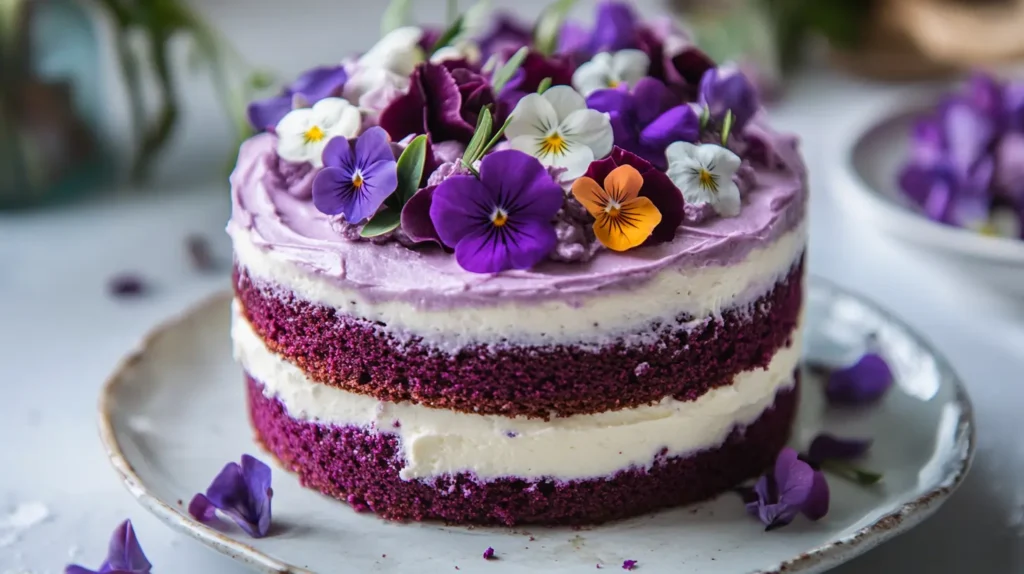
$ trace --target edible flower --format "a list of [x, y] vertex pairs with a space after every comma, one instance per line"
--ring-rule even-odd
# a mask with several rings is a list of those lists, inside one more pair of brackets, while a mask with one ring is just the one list
[[669, 165], [667, 174], [682, 193], [687, 203], [698, 207], [709, 203], [717, 213], [724, 217], [733, 217], [739, 215], [741, 208], [741, 199], [739, 189], [733, 178], [741, 165], [741, 159], [736, 154], [724, 147], [712, 144], [695, 145], [688, 142], [676, 142], [667, 147], [666, 154]]
[[869, 352], [863, 355], [860, 359], [850, 366], [832, 371], [829, 376], [826, 387], [826, 396], [830, 404], [837, 405], [861, 405], [877, 402], [893, 384], [893, 374], [888, 364], [883, 357], [876, 353]]
[[495, 273], [511, 269], [529, 269], [542, 261], [553, 249], [557, 240], [552, 221], [563, 204], [564, 192], [535, 158], [516, 150], [504, 150], [491, 153], [483, 158], [479, 170], [479, 178], [458, 174], [445, 180], [434, 190], [429, 212], [431, 219], [442, 242], [455, 250], [456, 260], [463, 269], [477, 273]]
[[760, 106], [756, 89], [735, 64], [728, 64], [722, 66], [709, 68], [704, 74], [700, 83], [699, 98], [700, 105], [710, 112], [710, 118], [721, 126], [730, 110], [733, 118], [732, 131], [740, 133], [757, 112]]
[[603, 158], [611, 152], [613, 143], [613, 134], [609, 116], [599, 111], [588, 109], [586, 102], [580, 94], [568, 86], [554, 86], [540, 94], [529, 94], [521, 100], [511, 114], [511, 120], [505, 132], [511, 148], [535, 157], [545, 166], [566, 167], [565, 178], [577, 178], [585, 172], [592, 161]]
[[661, 215], [661, 223], [656, 226], [651, 235], [650, 242], [661, 243], [672, 241], [685, 216], [685, 204], [683, 198], [674, 184], [668, 176], [644, 159], [615, 145], [609, 157], [593, 162], [584, 175], [593, 180], [600, 186], [605, 186], [608, 175], [621, 166], [630, 166], [636, 169], [642, 177], [643, 183], [638, 196], [650, 199]]
[[428, 134], [434, 143], [454, 140], [468, 144], [474, 133], [474, 126], [462, 116], [463, 99], [457, 82], [453, 75], [444, 65], [426, 62], [416, 67], [412, 73], [409, 92], [391, 102], [380, 114], [379, 124], [396, 142], [410, 135]]
[[353, 62], [349, 62], [346, 67], [350, 77], [344, 91], [345, 98], [364, 107], [385, 93], [402, 92], [408, 89], [409, 77], [416, 66], [424, 60], [424, 53], [419, 45], [425, 33], [420, 27], [406, 26], [393, 30], [380, 39], [374, 46]]
[[829, 489], [824, 475], [799, 458], [797, 451], [787, 447], [779, 453], [772, 473], [763, 475], [756, 483], [753, 489], [745, 489], [740, 492], [745, 498], [748, 513], [759, 518], [769, 531], [788, 525], [800, 513], [812, 520], [818, 520], [827, 514], [829, 506]]
[[247, 117], [252, 127], [258, 131], [264, 131], [277, 125], [283, 117], [295, 107], [308, 107], [328, 97], [338, 97], [342, 95], [348, 76], [344, 68], [340, 66], [314, 68], [301, 75], [297, 80], [288, 86], [277, 96], [252, 102], [247, 108]]
[[230, 518], [247, 533], [254, 538], [261, 538], [268, 533], [271, 521], [271, 502], [273, 494], [271, 486], [271, 470], [269, 466], [249, 455], [243, 455], [240, 464], [233, 462], [228, 463], [214, 479], [205, 494], [196, 494], [189, 504], [188, 511], [190, 515], [201, 522], [208, 524], [216, 520], [218, 510]]
[[608, 113], [613, 127], [615, 144], [642, 157], [663, 171], [667, 166], [665, 154], [667, 147], [674, 142], [682, 141], [691, 142], [697, 141], [700, 131], [699, 115], [692, 105], [684, 103], [679, 99], [660, 81], [652, 78], [643, 78], [637, 82], [634, 89], [608, 89], [595, 91], [587, 98], [587, 105], [592, 109]]
[[333, 97], [320, 100], [310, 108], [301, 108], [290, 111], [277, 123], [276, 130], [278, 136], [277, 151], [280, 158], [293, 162], [309, 163], [316, 167], [323, 167], [322, 154], [329, 141], [336, 137], [352, 138], [356, 136], [361, 128], [361, 115], [357, 108], [344, 99]]
[[313, 204], [320, 211], [329, 215], [342, 214], [347, 222], [356, 224], [374, 215], [386, 199], [394, 192], [398, 185], [397, 164], [386, 132], [381, 127], [372, 127], [353, 141], [341, 137], [331, 140], [324, 151], [323, 158], [325, 168], [318, 173], [313, 183]]
[[591, 56], [603, 51], [613, 52], [625, 49], [637, 47], [637, 29], [638, 17], [628, 2], [604, 1], [598, 4], [595, 24], [593, 30], [588, 30], [575, 22], [565, 22], [559, 35], [558, 51], [562, 53], [572, 53], [585, 60]]
[[514, 108], [523, 98], [538, 91], [542, 84], [549, 81], [552, 86], [571, 86], [573, 78], [573, 66], [571, 61], [568, 57], [556, 55], [548, 57], [534, 51], [529, 51], [520, 67], [500, 91], [500, 100], [510, 109]]
[[631, 166], [625, 165], [614, 169], [605, 179], [603, 187], [589, 177], [580, 177], [573, 183], [572, 192], [574, 196], [596, 220], [593, 227], [595, 235], [602, 244], [615, 251], [624, 251], [642, 244], [649, 238], [654, 229], [662, 220], [661, 214], [650, 199], [638, 195], [644, 183], [643, 178], [637, 170]]
[[651, 62], [647, 54], [642, 51], [634, 49], [626, 49], [614, 53], [602, 52], [594, 56], [590, 61], [583, 64], [576, 70], [573, 76], [573, 86], [585, 97], [598, 90], [613, 88], [625, 85], [631, 88], [646, 76]]
[[149, 574], [152, 566], [145, 555], [138, 541], [130, 520], [126, 520], [115, 530], [110, 540], [107, 557], [97, 572], [78, 565], [70, 565], [66, 567], [65, 574]]

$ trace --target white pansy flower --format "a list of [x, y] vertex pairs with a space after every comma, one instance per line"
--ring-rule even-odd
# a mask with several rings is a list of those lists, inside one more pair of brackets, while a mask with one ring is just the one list
[[277, 152], [280, 157], [288, 161], [299, 163], [309, 163], [316, 167], [323, 167], [322, 154], [328, 142], [335, 137], [355, 138], [359, 133], [362, 121], [360, 111], [345, 99], [339, 98], [324, 98], [310, 108], [294, 109], [281, 119], [275, 129], [278, 136]]
[[613, 53], [603, 52], [596, 55], [588, 62], [581, 65], [574, 74], [572, 81], [574, 87], [586, 97], [595, 91], [604, 89], [615, 88], [625, 83], [631, 87], [647, 75], [650, 64], [650, 60], [646, 53], [633, 49], [626, 49]]
[[686, 202], [698, 206], [711, 203], [716, 213], [724, 217], [734, 217], [740, 213], [741, 205], [740, 191], [733, 178], [741, 164], [741, 159], [736, 154], [724, 147], [712, 144], [697, 145], [686, 142], [674, 142], [667, 148], [666, 155], [669, 165], [667, 173], [673, 182], [681, 191]]
[[368, 98], [378, 104], [381, 100], [378, 94], [403, 94], [409, 90], [409, 78], [416, 66], [424, 60], [424, 54], [419, 45], [424, 33], [420, 28], [410, 26], [396, 29], [385, 36], [368, 51], [357, 59], [345, 63], [345, 68], [349, 76], [344, 88], [344, 96], [347, 100], [371, 111], [377, 109], [379, 105], [364, 105], [365, 95], [374, 94]]
[[553, 86], [541, 94], [529, 94], [521, 99], [511, 115], [511, 120], [505, 133], [511, 148], [536, 157], [543, 165], [566, 168], [564, 178], [576, 178], [584, 174], [592, 161], [603, 158], [611, 152], [613, 143], [613, 132], [608, 114], [586, 108], [585, 99], [569, 86]]

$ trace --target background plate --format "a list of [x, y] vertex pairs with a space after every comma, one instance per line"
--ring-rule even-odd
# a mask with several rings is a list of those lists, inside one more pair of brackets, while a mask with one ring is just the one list
[[[864, 466], [885, 472], [884, 483], [873, 488], [858, 487], [831, 476], [832, 506], [828, 517], [815, 524], [800, 518], [785, 529], [768, 533], [745, 513], [737, 496], [728, 494], [708, 503], [587, 529], [528, 527], [519, 529], [447, 527], [439, 524], [394, 524], [352, 511], [349, 507], [302, 488], [293, 475], [275, 467], [274, 526], [270, 537], [254, 541], [232, 525], [219, 531], [191, 520], [185, 508], [194, 493], [204, 490], [223, 465], [247, 452], [268, 460], [254, 445], [246, 416], [242, 373], [232, 360], [228, 336], [230, 294], [219, 296], [155, 330], [111, 377], [101, 398], [100, 429], [112, 463], [128, 488], [145, 507], [173, 527], [263, 572], [307, 573], [362, 572], [484, 572], [492, 574], [537, 572], [593, 572], [596, 565], [618, 571], [625, 559], [637, 560], [639, 572], [819, 572], [838, 564], [911, 527], [935, 511], [964, 478], [972, 457], [974, 440], [970, 406], [964, 390], [946, 363], [922, 340], [884, 312], [852, 295], [818, 281], [811, 281], [807, 302], [807, 356], [836, 364], [855, 360], [873, 336], [892, 365], [898, 383], [879, 407], [857, 412], [826, 410], [819, 379], [806, 372], [798, 424], [791, 444], [803, 449], [821, 429], [845, 436], [873, 437], [877, 440]], [[500, 559], [487, 562], [480, 556], [489, 545]]]

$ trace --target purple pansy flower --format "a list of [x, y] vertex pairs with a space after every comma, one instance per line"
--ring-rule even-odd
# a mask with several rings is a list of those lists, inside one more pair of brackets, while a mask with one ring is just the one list
[[585, 61], [599, 52], [615, 52], [623, 49], [636, 48], [638, 44], [638, 17], [628, 2], [604, 1], [598, 4], [595, 25], [591, 31], [576, 23], [568, 21], [563, 24], [559, 34], [558, 53], [573, 54], [579, 61]]
[[511, 269], [529, 269], [545, 259], [555, 246], [557, 240], [552, 220], [563, 204], [564, 192], [535, 157], [513, 150], [490, 153], [480, 162], [480, 179], [470, 176], [453, 176], [441, 183], [434, 192], [430, 208], [430, 217], [443, 243], [455, 249], [456, 261], [466, 270], [478, 273], [495, 273]]
[[826, 395], [830, 404], [845, 405], [858, 405], [872, 403], [880, 399], [893, 384], [893, 374], [885, 359], [876, 353], [867, 353], [851, 366], [832, 371], [828, 379], [826, 390]]
[[872, 440], [864, 439], [840, 438], [830, 434], [824, 433], [814, 438], [807, 452], [807, 459], [814, 464], [820, 464], [827, 460], [849, 460], [861, 457], [866, 453], [872, 444]]
[[442, 142], [453, 140], [468, 144], [476, 128], [461, 115], [463, 102], [458, 83], [446, 66], [427, 62], [416, 67], [410, 79], [410, 88], [408, 92], [392, 101], [380, 114], [379, 125], [396, 141], [411, 135], [428, 134], [433, 142]]
[[759, 518], [768, 531], [788, 525], [801, 512], [811, 520], [818, 520], [827, 514], [829, 506], [829, 490], [824, 475], [799, 458], [798, 453], [790, 448], [784, 448], [778, 456], [773, 472], [762, 476], [757, 482], [752, 490], [748, 489], [741, 491], [745, 499], [748, 513]]
[[140, 546], [130, 520], [125, 520], [115, 531], [110, 540], [107, 557], [97, 572], [78, 565], [70, 565], [65, 570], [65, 574], [149, 574], [152, 567]]
[[297, 100], [304, 106], [310, 106], [325, 98], [340, 96], [348, 79], [346, 72], [342, 66], [315, 68], [306, 72], [277, 96], [252, 102], [248, 107], [247, 116], [251, 125], [258, 131], [272, 129], [292, 109]]
[[622, 88], [596, 91], [587, 98], [587, 107], [610, 114], [616, 145], [638, 155], [662, 171], [668, 167], [665, 152], [668, 145], [677, 141], [696, 142], [699, 135], [700, 127], [699, 116], [693, 105], [681, 102], [662, 82], [653, 78], [645, 78], [640, 80], [632, 91]]
[[672, 241], [678, 228], [685, 217], [685, 203], [682, 195], [671, 180], [668, 175], [644, 159], [628, 151], [616, 146], [608, 157], [591, 163], [585, 175], [595, 180], [602, 188], [606, 178], [614, 169], [623, 165], [630, 165], [638, 171], [643, 179], [643, 185], [640, 190], [639, 197], [648, 197], [661, 214], [661, 221], [652, 233], [651, 237], [648, 241], [652, 243], [662, 243]]
[[510, 110], [503, 106], [494, 106], [496, 101], [490, 81], [482, 75], [469, 68], [452, 66], [449, 62], [445, 62], [456, 84], [461, 98], [460, 115], [468, 124], [476, 126], [481, 110], [486, 106], [492, 106], [493, 122], [499, 126], [503, 123]]
[[708, 108], [712, 120], [721, 125], [728, 111], [732, 110], [733, 118], [732, 133], [740, 133], [760, 108], [756, 89], [736, 65], [726, 65], [706, 70], [700, 83], [699, 98], [700, 106]]
[[571, 86], [574, 68], [569, 58], [562, 56], [557, 56], [546, 57], [537, 52], [530, 51], [524, 60], [520, 68], [503, 88], [499, 97], [502, 103], [509, 110], [513, 110], [520, 100], [528, 94], [535, 93], [545, 79], [550, 78], [552, 87], [562, 85]]
[[268, 533], [271, 521], [271, 502], [273, 494], [271, 486], [271, 470], [269, 466], [249, 455], [242, 455], [241, 465], [234, 462], [228, 463], [214, 479], [205, 494], [200, 493], [195, 495], [188, 507], [189, 514], [203, 523], [209, 523], [217, 519], [217, 509], [229, 517], [248, 534], [255, 538], [263, 537]]
[[319, 211], [329, 215], [343, 215], [348, 223], [356, 224], [373, 216], [387, 198], [394, 192], [398, 185], [397, 164], [386, 132], [379, 126], [366, 131], [352, 142], [342, 137], [335, 138], [329, 142], [324, 151], [323, 158], [325, 167], [317, 175], [313, 183], [313, 203]]

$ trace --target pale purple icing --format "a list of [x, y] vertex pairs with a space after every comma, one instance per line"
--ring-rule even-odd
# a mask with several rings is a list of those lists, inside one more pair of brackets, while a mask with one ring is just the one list
[[[307, 162], [303, 163], [290, 162], [279, 157], [278, 153], [265, 153], [262, 157], [265, 164], [265, 172], [262, 180], [264, 185], [273, 193], [284, 192], [299, 198], [308, 199], [312, 198], [312, 191], [313, 181], [317, 172], [313, 165]], [[271, 136], [273, 140], [272, 147], [276, 148], [276, 136]]]
[[776, 169], [759, 168], [753, 175], [754, 187], [746, 191], [742, 213], [736, 218], [714, 218], [698, 224], [684, 222], [672, 243], [641, 247], [622, 253], [599, 249], [587, 263], [545, 262], [530, 270], [487, 275], [469, 273], [459, 267], [453, 256], [435, 247], [411, 249], [394, 242], [382, 245], [365, 242], [352, 242], [340, 237], [330, 217], [318, 212], [310, 201], [263, 185], [266, 168], [265, 155], [272, 152], [272, 136], [263, 133], [243, 143], [235, 172], [231, 176], [233, 210], [228, 228], [233, 237], [246, 238], [260, 249], [270, 252], [305, 271], [325, 278], [343, 288], [357, 290], [369, 301], [401, 299], [425, 308], [446, 308], [458, 305], [496, 303], [514, 299], [562, 299], [574, 304], [597, 290], [628, 289], [666, 269], [729, 265], [745, 258], [748, 253], [771, 242], [800, 225], [804, 218], [806, 195], [806, 173], [793, 137], [779, 135], [762, 126], [750, 125], [747, 130], [777, 165]]

